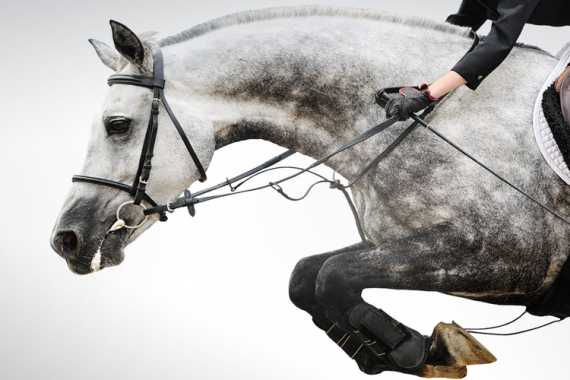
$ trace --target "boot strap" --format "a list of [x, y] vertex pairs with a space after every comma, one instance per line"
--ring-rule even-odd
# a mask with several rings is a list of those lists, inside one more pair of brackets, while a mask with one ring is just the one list
[[377, 309], [366, 303], [359, 303], [348, 312], [349, 324], [356, 328], [355, 333], [378, 355], [382, 355], [391, 351], [407, 337], [410, 335], [406, 327], [380, 309]]
[[364, 344], [355, 337], [341, 328], [337, 324], [333, 323], [330, 328], [326, 332], [329, 337], [352, 359], [356, 356], [356, 354], [360, 351]]

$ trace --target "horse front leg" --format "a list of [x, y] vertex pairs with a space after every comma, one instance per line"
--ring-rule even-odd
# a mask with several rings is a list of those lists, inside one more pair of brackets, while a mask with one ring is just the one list
[[345, 248], [304, 258], [298, 262], [290, 277], [289, 292], [291, 301], [298, 307], [311, 315], [314, 323], [319, 328], [352, 359], [356, 361], [361, 371], [368, 374], [376, 374], [392, 369], [388, 364], [364, 347], [365, 343], [354, 332], [336, 313], [323, 307], [316, 299], [315, 285], [317, 277], [324, 263], [332, 257], [346, 253], [360, 251], [365, 248], [361, 242]]
[[[445, 293], [504, 294], [535, 289], [536, 284], [528, 282], [529, 276], [539, 278], [538, 274], [526, 267], [533, 266], [520, 252], [520, 247], [512, 246], [512, 252], [507, 252], [505, 246], [498, 244], [496, 248], [489, 245], [480, 245], [473, 239], [467, 241], [462, 233], [447, 225], [441, 225], [427, 232], [367, 249], [349, 251], [321, 257], [322, 263], [314, 280], [314, 297], [318, 306], [312, 305], [312, 314], [315, 321], [315, 310], [334, 323], [335, 318], [365, 343], [368, 350], [386, 362], [392, 370], [424, 376], [453, 377], [463, 377], [466, 373], [464, 365], [477, 363], [457, 357], [450, 357], [449, 347], [444, 347], [447, 343], [438, 338], [446, 334], [464, 335], [466, 346], [473, 348], [479, 346], [474, 339], [457, 327], [451, 326], [452, 331], [436, 331], [432, 339], [428, 339], [412, 329], [399, 323], [383, 311], [365, 302], [361, 296], [363, 288], [381, 288], [437, 291]], [[494, 361], [494, 357], [481, 347], [483, 359], [476, 364]], [[521, 276], [526, 277], [525, 286], [529, 289], [521, 289]], [[440, 366], [450, 366], [454, 368], [443, 370]], [[314, 274], [317, 266], [315, 261], [312, 270]], [[295, 271], [292, 280], [298, 277]], [[313, 281], [310, 275], [306, 282]]]

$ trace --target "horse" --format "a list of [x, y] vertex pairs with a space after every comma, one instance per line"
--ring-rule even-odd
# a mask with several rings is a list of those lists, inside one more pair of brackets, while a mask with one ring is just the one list
[[[100, 112], [94, 118], [82, 175], [122, 183], [134, 182], [149, 121], [149, 103], [157, 106], [159, 129], [152, 159], [153, 170], [145, 190], [160, 204], [170, 202], [204, 175], [216, 149], [247, 139], [263, 139], [314, 158], [321, 158], [384, 119], [383, 110], [373, 102], [377, 89], [433, 81], [453, 66], [472, 45], [469, 29], [423, 19], [375, 11], [319, 6], [303, 6], [244, 12], [216, 19], [159, 41], [149, 32], [137, 35], [122, 24], [111, 21], [115, 50], [98, 40], [90, 40], [102, 62], [118, 74], [152, 78], [156, 49], [163, 51], [165, 93], [197, 157], [192, 160], [164, 108], [148, 88], [112, 82]], [[371, 375], [391, 370], [426, 377], [465, 377], [465, 365], [490, 362], [495, 358], [458, 326], [442, 326], [427, 338], [361, 298], [362, 289], [377, 288], [432, 291], [494, 304], [532, 306], [538, 304], [552, 285], [567, 258], [570, 245], [568, 230], [559, 220], [512, 191], [432, 135], [415, 129], [381, 164], [374, 167], [351, 188], [365, 240], [347, 247], [301, 259], [292, 273], [289, 286], [291, 302], [309, 314], [317, 326], [357, 363], [360, 370]], [[518, 45], [502, 65], [483, 82], [477, 91], [461, 88], [445, 97], [426, 120], [507, 178], [517, 178], [517, 183], [538, 200], [563, 215], [570, 215], [569, 189], [543, 160], [532, 133], [532, 108], [542, 84], [558, 60], [539, 49]], [[132, 205], [121, 210], [122, 225], [117, 225], [118, 209], [133, 198], [126, 192], [96, 183], [74, 182], [52, 232], [52, 246], [75, 274], [88, 274], [123, 262], [125, 248], [159, 219], [156, 213], [138, 228], [122, 228], [126, 223], [134, 227], [147, 219]], [[380, 134], [328, 159], [327, 165], [351, 181], [408, 126], [400, 121]]]

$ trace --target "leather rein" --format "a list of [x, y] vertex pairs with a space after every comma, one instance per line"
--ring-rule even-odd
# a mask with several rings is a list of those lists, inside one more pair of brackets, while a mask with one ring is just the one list
[[[330, 183], [330, 188], [342, 191], [352, 211], [358, 231], [364, 246], [369, 248], [370, 244], [366, 239], [355, 207], [346, 189], [352, 186], [391, 152], [415, 127], [423, 122], [423, 118], [434, 109], [435, 103], [429, 106], [419, 117], [415, 115], [415, 121], [406, 129], [348, 185], [342, 185], [339, 180], [325, 178], [311, 170], [337, 154], [381, 132], [399, 120], [399, 116], [394, 116], [361, 134], [332, 153], [318, 160], [305, 169], [289, 167], [298, 170], [297, 173], [260, 187], [238, 191], [236, 189], [251, 178], [268, 170], [274, 170], [268, 168], [296, 152], [290, 150], [238, 176], [212, 187], [202, 190], [192, 195], [189, 190], [184, 190], [184, 196], [164, 205], [158, 205], [146, 192], [152, 166], [151, 161], [154, 155], [154, 149], [158, 126], [159, 106], [161, 102], [177, 130], [201, 176], [200, 181], [203, 182], [207, 179], [205, 171], [188, 138], [169, 106], [164, 94], [165, 84], [162, 53], [160, 48], [156, 47], [154, 58], [153, 77], [134, 75], [117, 74], [109, 76], [108, 85], [116, 84], [131, 85], [145, 87], [153, 90], [149, 121], [134, 182], [131, 186], [118, 182], [102, 178], [79, 175], [72, 176], [72, 182], [85, 182], [117, 189], [129, 193], [135, 199], [121, 204], [117, 211], [117, 221], [108, 232], [124, 228], [134, 229], [142, 226], [150, 215], [158, 213], [160, 221], [167, 221], [166, 212], [173, 212], [176, 208], [187, 207], [191, 216], [195, 215], [194, 204], [232, 195], [259, 190], [270, 187], [277, 191], [288, 200], [297, 201], [305, 198], [314, 186], [319, 183]], [[306, 172], [319, 176], [321, 180], [312, 185], [302, 198], [292, 198], [285, 193], [280, 184]], [[140, 206], [146, 218], [135, 226], [128, 226], [120, 217], [121, 208], [130, 203]], [[384, 106], [389, 93], [397, 93], [401, 86], [379, 90], [376, 95], [376, 101], [380, 106]], [[199, 198], [197, 196], [226, 186], [230, 187], [231, 193]], [[472, 33], [474, 40], [471, 51], [478, 42], [476, 34]], [[152, 206], [149, 210], [142, 204], [142, 199]], [[241, 179], [246, 179], [235, 187], [231, 185]]]
[[[260, 187], [238, 191], [236, 189], [251, 178], [268, 170], [274, 170], [268, 168], [295, 153], [289, 150], [242, 174], [212, 187], [200, 191], [192, 195], [189, 190], [184, 191], [184, 196], [173, 202], [162, 205], [158, 205], [146, 192], [146, 187], [149, 181], [158, 126], [159, 105], [162, 103], [178, 132], [197, 168], [201, 176], [200, 181], [203, 182], [207, 179], [205, 171], [186, 134], [170, 108], [164, 94], [165, 81], [164, 76], [162, 52], [157, 46], [153, 59], [154, 64], [152, 77], [136, 75], [116, 74], [109, 77], [108, 82], [109, 86], [116, 84], [131, 85], [149, 88], [153, 91], [149, 121], [134, 181], [130, 186], [126, 184], [107, 179], [82, 175], [73, 175], [72, 182], [84, 182], [114, 188], [128, 193], [135, 199], [119, 206], [117, 213], [117, 222], [110, 228], [108, 232], [114, 231], [124, 227], [134, 229], [143, 225], [149, 215], [159, 213], [159, 221], [167, 221], [166, 212], [173, 212], [176, 208], [187, 207], [191, 216], [195, 215], [194, 204], [232, 195], [259, 190], [270, 187], [277, 191], [288, 200], [297, 201], [305, 198], [313, 187], [319, 183], [330, 183], [330, 188], [341, 190], [348, 202], [355, 219], [359, 234], [365, 247], [369, 247], [370, 243], [366, 239], [355, 207], [346, 189], [350, 187], [359, 180], [373, 167], [398, 145], [419, 123], [415, 121], [347, 186], [342, 185], [339, 180], [325, 178], [311, 170], [337, 154], [379, 133], [398, 121], [398, 116], [391, 117], [382, 123], [370, 129], [344, 145], [332, 153], [322, 158], [306, 168], [286, 167], [298, 170], [298, 172], [280, 180]], [[302, 198], [292, 198], [285, 193], [279, 184], [306, 172], [319, 176], [321, 180], [312, 185]], [[120, 217], [120, 211], [127, 204], [134, 204], [143, 208], [145, 219], [136, 226], [128, 226]], [[199, 198], [197, 196], [226, 186], [230, 187], [231, 193]], [[434, 108], [433, 104], [421, 115], [422, 119]], [[144, 201], [153, 206], [148, 209], [140, 202]], [[235, 188], [232, 184], [243, 179]], [[395, 87], [387, 90], [398, 91]]]

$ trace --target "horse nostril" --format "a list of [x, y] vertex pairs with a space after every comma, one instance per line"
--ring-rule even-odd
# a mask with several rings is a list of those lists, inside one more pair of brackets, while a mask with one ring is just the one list
[[75, 234], [71, 233], [72, 232], [67, 232], [62, 235], [62, 242], [63, 240], [64, 244], [68, 244], [72, 243], [73, 240], [76, 240]]
[[61, 252], [59, 252], [63, 257], [68, 258], [72, 258], [76, 257], [78, 249], [78, 239], [75, 233], [71, 232], [65, 232], [59, 236], [61, 243]]

